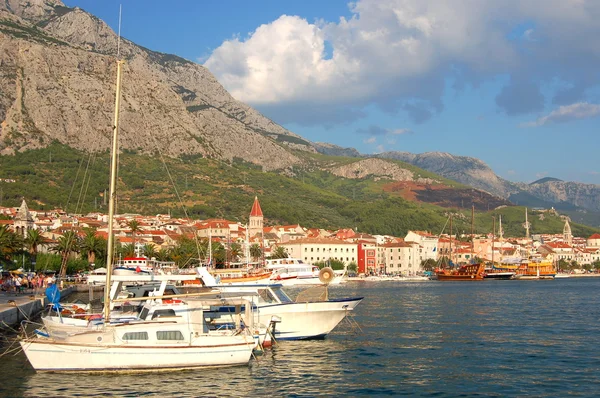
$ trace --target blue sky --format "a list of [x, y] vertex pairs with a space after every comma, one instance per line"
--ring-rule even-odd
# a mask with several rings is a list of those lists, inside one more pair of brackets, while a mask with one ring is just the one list
[[123, 7], [121, 35], [152, 50], [175, 54], [205, 65], [235, 98], [251, 105], [276, 122], [310, 140], [355, 148], [364, 154], [394, 151], [417, 153], [440, 151], [482, 159], [500, 176], [512, 181], [529, 182], [546, 176], [600, 185], [600, 45], [600, 2], [595, 0], [451, 0], [359, 0], [352, 3], [337, 0], [267, 1], [227, 1], [223, 2], [184, 0], [169, 2], [153, 0], [63, 0], [67, 6], [78, 6], [102, 19], [117, 31], [119, 4]]

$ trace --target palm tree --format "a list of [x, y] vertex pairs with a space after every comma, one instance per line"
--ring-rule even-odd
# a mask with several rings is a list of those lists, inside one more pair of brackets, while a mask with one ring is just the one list
[[12, 259], [15, 254], [22, 250], [23, 244], [21, 237], [16, 234], [9, 229], [8, 225], [2, 225], [0, 228], [0, 262], [8, 263], [12, 263]]
[[258, 259], [262, 257], [263, 251], [259, 244], [256, 243], [251, 245], [249, 251], [250, 251], [250, 255], [254, 261], [258, 261]]
[[123, 257], [134, 257], [135, 255], [135, 246], [132, 244], [127, 244], [122, 246], [121, 245], [120, 252]]
[[280, 259], [289, 257], [287, 252], [283, 246], [276, 246], [274, 250], [273, 250], [271, 254], [271, 258], [276, 259]]
[[143, 256], [144, 256], [149, 259], [154, 258], [156, 258], [157, 254], [157, 252], [154, 244], [148, 243], [143, 246], [142, 251]]
[[94, 229], [89, 228], [85, 230], [85, 235], [80, 245], [81, 254], [87, 256], [88, 264], [95, 264], [97, 255], [101, 254], [102, 248], [102, 242], [101, 238], [97, 237]]
[[45, 239], [39, 231], [40, 230], [32, 229], [27, 230], [27, 236], [25, 239], [25, 244], [31, 254], [31, 258], [32, 266], [35, 267], [38, 250], [38, 246], [39, 246], [47, 241]]
[[61, 255], [61, 266], [59, 275], [62, 277], [66, 276], [67, 264], [69, 256], [73, 253], [78, 252], [79, 248], [79, 239], [75, 231], [69, 230], [63, 236], [59, 237], [58, 241], [53, 250]]
[[230, 262], [235, 262], [239, 261], [239, 257], [242, 255], [242, 249], [240, 244], [235, 242], [230, 244], [229, 255]]
[[171, 260], [171, 255], [169, 251], [163, 248], [156, 252], [156, 256], [157, 260], [162, 261], [167, 261]]
[[131, 230], [132, 235], [133, 239], [133, 244], [134, 250], [135, 252], [135, 245], [136, 241], [135, 240], [136, 234], [140, 232], [141, 231], [139, 223], [137, 220], [134, 219], [130, 221], [127, 224]]

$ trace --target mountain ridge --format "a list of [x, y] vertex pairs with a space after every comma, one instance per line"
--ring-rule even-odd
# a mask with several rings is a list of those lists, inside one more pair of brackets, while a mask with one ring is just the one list
[[[559, 206], [568, 205], [576, 211], [600, 212], [600, 186], [589, 184], [548, 180], [534, 184], [515, 183], [499, 178], [482, 160], [440, 152], [414, 154], [403, 152], [387, 152], [375, 155], [362, 155], [355, 149], [324, 143], [314, 143], [278, 125], [251, 107], [234, 99], [205, 67], [175, 55], [160, 53], [140, 46], [126, 39], [121, 40], [120, 53], [125, 62], [122, 98], [120, 148], [139, 153], [177, 157], [192, 156], [208, 157], [231, 163], [238, 159], [256, 164], [265, 171], [274, 171], [293, 176], [299, 167], [311, 167], [311, 155], [318, 153], [355, 159], [370, 158], [401, 161], [507, 200], [520, 196], [521, 200]], [[78, 149], [93, 152], [109, 147], [112, 129], [117, 35], [105, 22], [77, 7], [69, 9], [59, 0], [4, 0], [0, 5], [0, 50], [3, 54], [0, 64], [0, 154], [6, 155], [43, 147], [55, 140]], [[412, 173], [398, 172], [389, 173], [382, 169], [395, 170], [395, 164], [371, 167], [376, 162], [370, 162], [371, 173], [361, 177], [398, 179], [411, 178]], [[418, 191], [427, 192], [426, 183]], [[330, 172], [338, 170], [325, 167]]]

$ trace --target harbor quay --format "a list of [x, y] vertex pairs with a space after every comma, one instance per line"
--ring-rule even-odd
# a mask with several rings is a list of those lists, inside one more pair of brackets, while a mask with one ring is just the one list
[[[46, 307], [48, 299], [46, 297], [43, 289], [36, 291], [27, 291], [20, 293], [0, 291], [0, 332], [7, 332], [16, 331], [23, 320], [30, 320], [42, 311]], [[61, 297], [64, 298], [81, 288], [85, 288], [87, 292], [87, 286], [70, 286], [61, 290]]]

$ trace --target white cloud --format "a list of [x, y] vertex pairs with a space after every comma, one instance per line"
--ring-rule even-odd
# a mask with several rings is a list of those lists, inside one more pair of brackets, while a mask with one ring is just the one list
[[364, 140], [363, 142], [367, 144], [373, 144], [377, 142], [377, 138], [374, 136]]
[[[335, 22], [320, 21], [311, 23], [297, 16], [283, 15], [274, 21], [261, 25], [247, 37], [227, 40], [211, 54], [205, 64], [234, 97], [262, 109], [272, 109], [274, 113], [286, 114], [287, 121], [308, 123], [317, 108], [320, 123], [330, 107], [336, 123], [344, 119], [343, 107], [357, 109], [369, 103], [389, 112], [407, 111], [417, 121], [425, 121], [443, 108], [442, 101], [447, 78], [476, 83], [505, 74], [518, 75], [519, 81], [540, 82], [558, 77], [565, 81], [574, 82], [585, 76], [594, 76], [600, 63], [600, 47], [590, 37], [600, 37], [600, 2], [593, 0], [580, 0], [568, 2], [564, 0], [505, 0], [500, 2], [491, 0], [360, 0], [350, 5], [352, 16]], [[532, 23], [532, 27], [521, 33], [526, 40], [512, 42], [508, 33], [523, 23]], [[286, 112], [285, 107], [303, 110], [295, 112]], [[532, 110], [531, 105], [523, 103], [524, 110]], [[332, 50], [330, 55], [326, 49], [326, 41]], [[414, 113], [416, 103], [421, 111]]]
[[401, 135], [412, 134], [413, 132], [412, 130], [408, 129], [396, 129], [394, 130], [389, 130], [389, 134], [394, 135]]
[[540, 117], [536, 121], [523, 124], [522, 127], [533, 127], [542, 126], [551, 123], [558, 123], [565, 122], [577, 119], [591, 118], [600, 115], [600, 105], [582, 102], [569, 105], [561, 106], [546, 116]]

